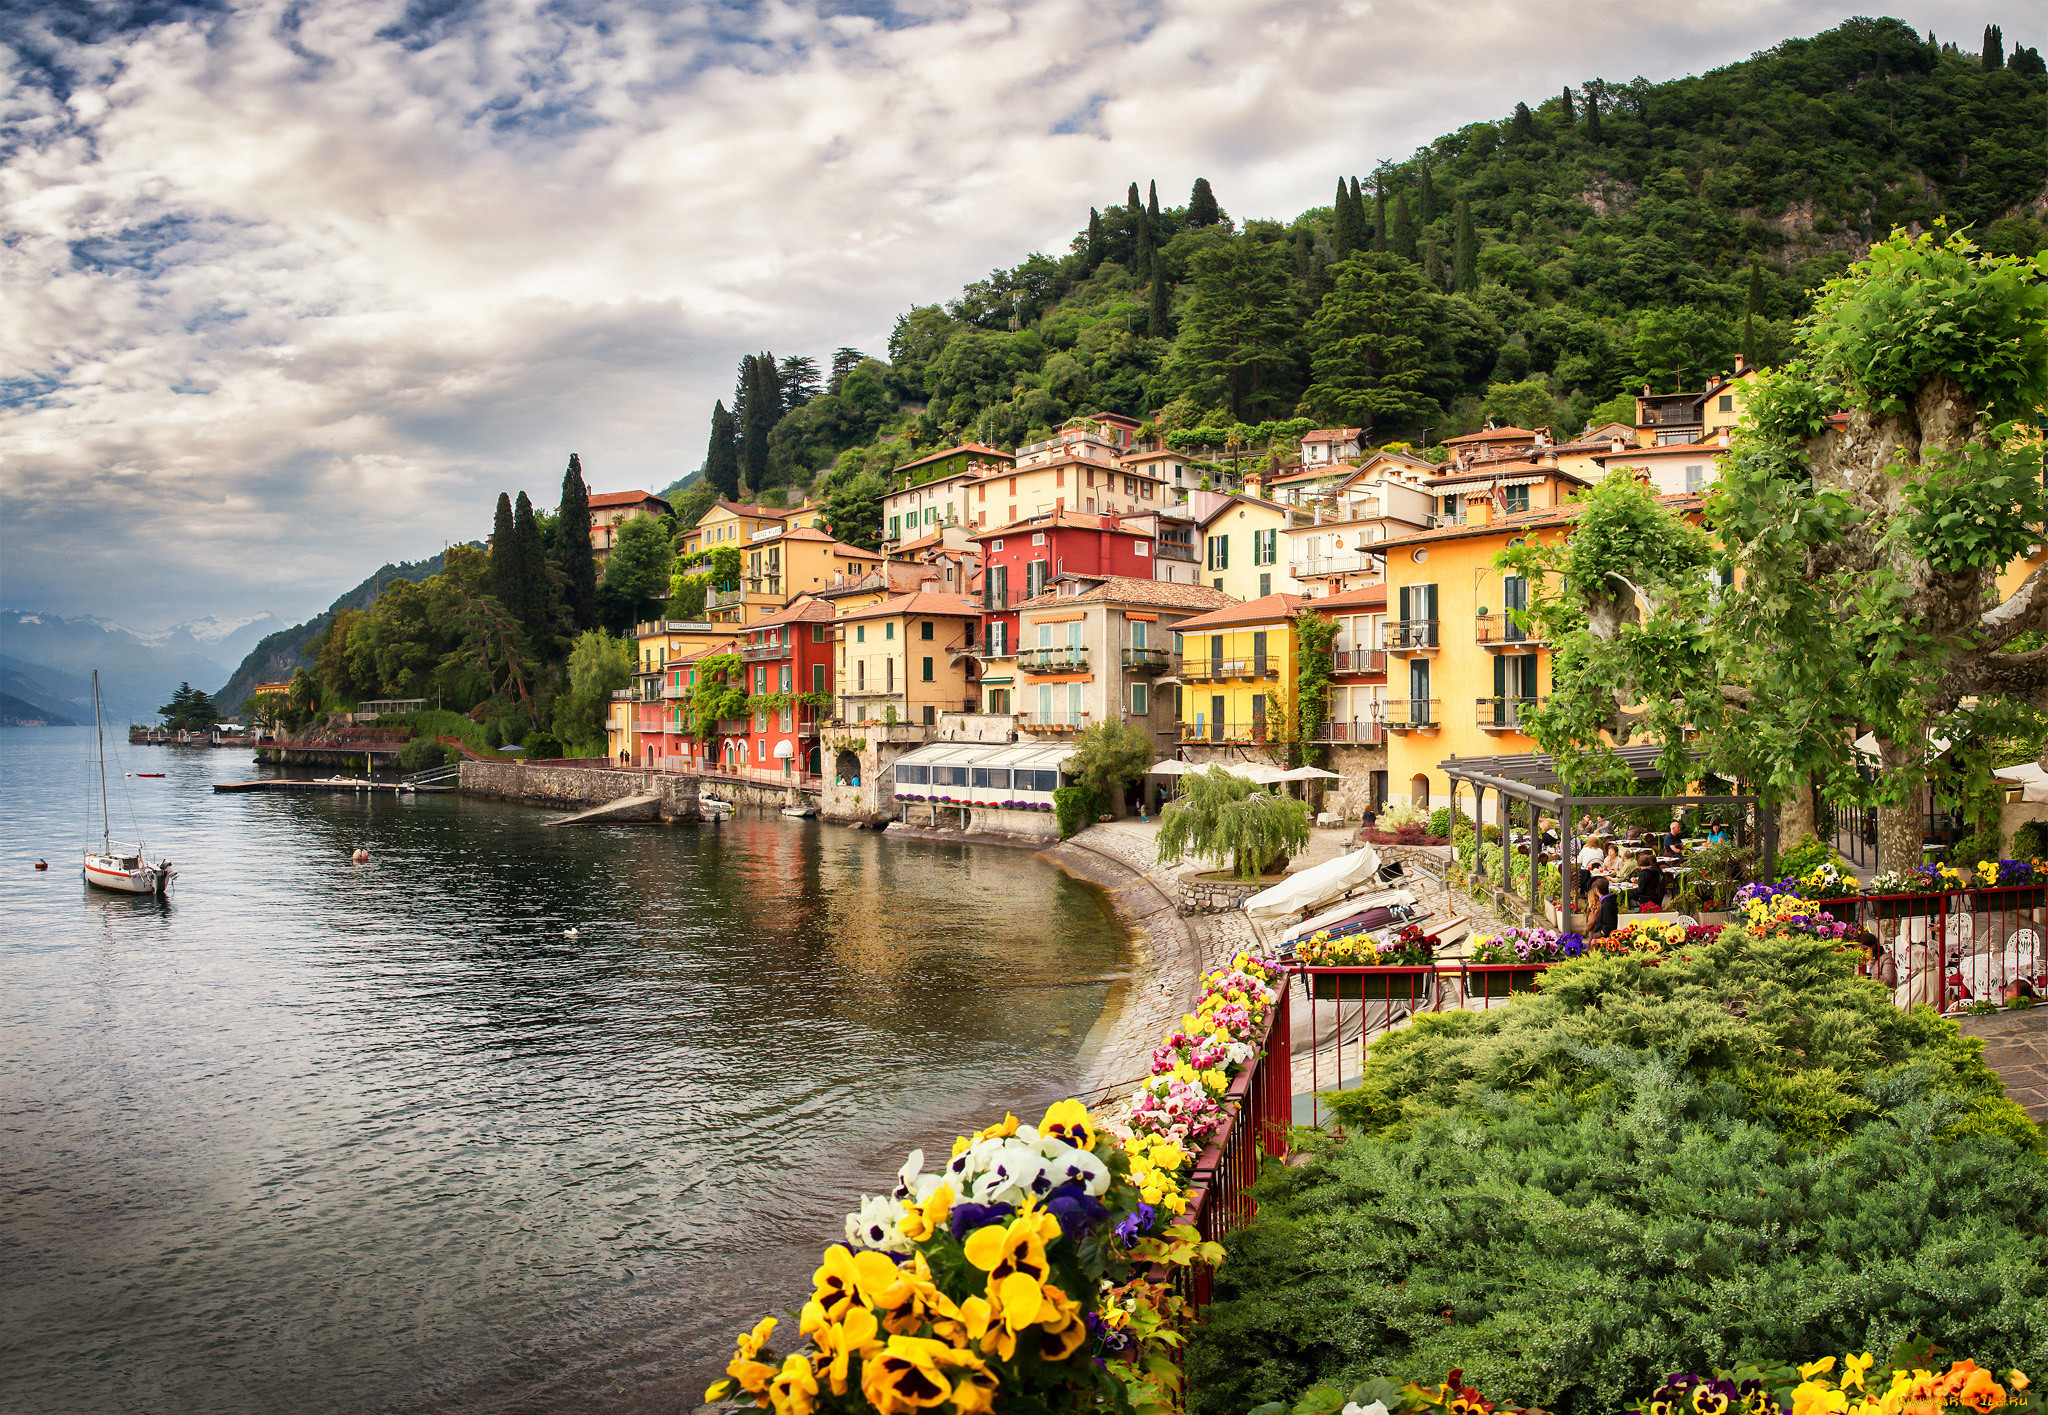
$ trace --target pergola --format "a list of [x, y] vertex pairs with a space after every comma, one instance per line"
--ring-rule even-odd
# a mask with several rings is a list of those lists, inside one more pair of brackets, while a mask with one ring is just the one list
[[[1526, 923], [1539, 922], [1541, 855], [1540, 816], [1550, 813], [1560, 822], [1560, 931], [1572, 931], [1571, 859], [1564, 858], [1563, 848], [1574, 839], [1574, 814], [1595, 807], [1644, 808], [1713, 805], [1761, 806], [1763, 798], [1755, 794], [1653, 794], [1573, 796], [1549, 753], [1483, 757], [1452, 757], [1438, 764], [1450, 781], [1451, 820], [1457, 822], [1460, 783], [1469, 784], [1475, 792], [1474, 824], [1483, 830], [1485, 793], [1490, 790], [1499, 793], [1504, 874], [1512, 858], [1511, 831], [1515, 804], [1526, 805], [1530, 846]], [[1616, 755], [1638, 783], [1658, 778], [1657, 762], [1663, 749], [1653, 744], [1617, 748]], [[1757, 812], [1762, 823], [1763, 875], [1768, 878], [1775, 863], [1775, 819], [1769, 811]], [[1749, 811], [1736, 813], [1736, 840], [1746, 839]]]

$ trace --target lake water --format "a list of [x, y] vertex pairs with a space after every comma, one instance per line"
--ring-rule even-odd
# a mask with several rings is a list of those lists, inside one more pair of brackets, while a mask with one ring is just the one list
[[181, 875], [167, 904], [87, 888], [77, 872], [94, 782], [89, 729], [0, 729], [0, 1411], [236, 1415], [242, 1412], [624, 1412], [688, 1410], [722, 1363], [734, 1330], [800, 1301], [816, 1258], [860, 1193], [884, 1190], [911, 1145], [943, 1153], [957, 1130], [1058, 1097], [1122, 959], [1121, 934], [1098, 895], [1022, 851], [916, 842], [745, 812], [723, 825], [547, 830], [543, 811], [437, 796], [214, 795], [210, 783], [259, 775], [247, 752], [108, 746], [115, 833], [172, 856]]

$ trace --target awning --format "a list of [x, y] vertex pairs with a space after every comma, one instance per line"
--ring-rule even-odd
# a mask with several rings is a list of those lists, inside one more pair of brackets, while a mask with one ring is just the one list
[[1302, 766], [1281, 773], [1279, 780], [1300, 781], [1322, 779], [1336, 780], [1341, 778], [1340, 774], [1308, 766]]
[[1323, 906], [1374, 880], [1380, 867], [1380, 857], [1370, 845], [1289, 876], [1281, 882], [1248, 898], [1241, 906], [1252, 920], [1276, 918]]
[[792, 743], [787, 740], [781, 740], [776, 743], [773, 752], [774, 759], [788, 759], [794, 756]]
[[1012, 676], [984, 676], [978, 680], [984, 685], [1009, 685], [1014, 681]]

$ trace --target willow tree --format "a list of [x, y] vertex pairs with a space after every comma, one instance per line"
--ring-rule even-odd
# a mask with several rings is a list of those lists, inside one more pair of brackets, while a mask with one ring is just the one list
[[1214, 767], [1205, 772], [1188, 773], [1181, 778], [1183, 795], [1163, 808], [1158, 836], [1158, 861], [1170, 865], [1189, 855], [1212, 862], [1246, 881], [1283, 870], [1292, 854], [1306, 847], [1310, 836], [1306, 804], [1268, 792], [1256, 783]]
[[1799, 358], [1758, 385], [1707, 508], [1735, 581], [1714, 613], [1714, 641], [1722, 662], [1720, 696], [1753, 739], [1748, 748], [1780, 789], [1813, 778], [1846, 781], [1854, 768], [1844, 718], [1870, 727], [1878, 745], [1879, 868], [1901, 869], [1921, 861], [1920, 791], [1929, 776], [1929, 739], [1980, 735], [1985, 713], [2048, 709], [2048, 649], [2031, 646], [2048, 627], [2048, 563], [2038, 553], [2048, 515], [2040, 439], [2028, 427], [2048, 397], [2048, 256], [1988, 257], [1962, 237], [1940, 232], [1893, 236], [1821, 291], [1798, 331]]

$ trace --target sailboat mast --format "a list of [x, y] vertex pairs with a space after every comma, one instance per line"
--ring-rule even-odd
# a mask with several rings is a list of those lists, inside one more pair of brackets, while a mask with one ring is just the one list
[[103, 837], [103, 854], [110, 854], [110, 820], [106, 784], [103, 730], [97, 669], [94, 668], [92, 678], [95, 712], [95, 723], [102, 807]]

